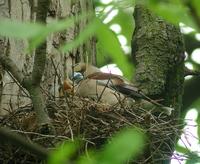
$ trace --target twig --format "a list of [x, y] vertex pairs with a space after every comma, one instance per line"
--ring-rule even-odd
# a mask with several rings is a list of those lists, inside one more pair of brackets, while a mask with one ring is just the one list
[[69, 140], [69, 137], [64, 136], [52, 135], [47, 135], [39, 133], [33, 132], [24, 131], [16, 130], [10, 130], [10, 131], [19, 133], [24, 134], [31, 134], [43, 137], [50, 138], [58, 138], [62, 139]]
[[13, 80], [17, 85], [23, 92], [26, 96], [30, 98], [29, 94], [25, 91], [25, 90], [15, 78], [8, 70], [7, 72]]
[[61, 87], [61, 89], [64, 94], [64, 96], [69, 110], [70, 105], [65, 91], [64, 92], [64, 87], [61, 80], [60, 76], [57, 71], [57, 69], [54, 62], [52, 57], [50, 58], [55, 71], [55, 73], [58, 78], [58, 82]]
[[184, 69], [184, 75], [185, 77], [190, 75], [195, 76], [199, 76], [200, 78], [200, 71], [196, 70], [191, 70], [186, 67]]
[[[108, 86], [110, 79], [108, 79], [108, 80], [100, 95], [98, 98], [97, 102], [99, 102], [100, 101], [105, 90]], [[96, 89], [97, 87], [98, 84], [96, 84]], [[99, 83], [97, 81], [96, 81], [96, 83]], [[96, 93], [98, 93], [97, 90]]]
[[22, 147], [27, 150], [36, 155], [40, 158], [43, 159], [47, 159], [47, 158], [49, 154], [48, 155], [48, 150], [34, 143], [31, 143], [27, 141], [24, 137], [20, 136], [17, 134], [13, 132], [12, 132], [6, 128], [0, 128], [0, 136], [1, 140], [3, 140], [5, 142], [9, 142], [18, 146]]

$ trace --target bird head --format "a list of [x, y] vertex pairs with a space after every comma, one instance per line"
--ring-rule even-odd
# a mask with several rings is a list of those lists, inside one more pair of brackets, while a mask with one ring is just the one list
[[78, 72], [74, 72], [73, 77], [71, 77], [72, 81], [73, 81], [77, 84], [82, 80], [85, 78], [83, 77], [82, 73]]
[[78, 72], [82, 73], [84, 77], [85, 77], [96, 72], [101, 72], [100, 69], [92, 65], [85, 63], [77, 63], [74, 67], [74, 72]]
[[66, 94], [64, 93], [70, 94], [74, 94], [73, 91], [74, 93], [73, 85], [72, 81], [69, 79], [65, 79], [62, 84], [61, 87], [60, 85], [58, 89], [59, 93], [59, 97], [62, 97]]

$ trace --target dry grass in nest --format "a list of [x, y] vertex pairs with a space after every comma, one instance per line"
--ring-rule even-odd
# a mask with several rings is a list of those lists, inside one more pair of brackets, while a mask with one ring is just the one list
[[[152, 146], [155, 146], [155, 152], [157, 148], [157, 143], [164, 142], [168, 142], [170, 136], [176, 134], [178, 136], [183, 125], [174, 124], [174, 120], [167, 119], [170, 118], [164, 114], [154, 115], [151, 111], [141, 108], [138, 104], [128, 105], [121, 103], [115, 106], [111, 107], [105, 104], [97, 103], [96, 102], [86, 98], [73, 97], [68, 99], [70, 105], [67, 105], [65, 99], [57, 101], [49, 101], [47, 106], [49, 114], [52, 119], [53, 124], [56, 130], [56, 135], [46, 135], [37, 133], [37, 127], [35, 114], [32, 109], [32, 106], [27, 106], [17, 111], [12, 112], [0, 120], [0, 125], [10, 127], [14, 131], [24, 136], [29, 140], [38, 143], [47, 148], [52, 148], [66, 140], [73, 140], [78, 137], [85, 143], [81, 150], [86, 151], [90, 148], [98, 148], [116, 132], [125, 127], [133, 127], [135, 126], [143, 128], [144, 133], [150, 134], [150, 137], [156, 137], [156, 143], [151, 143]], [[6, 144], [0, 146], [0, 162], [3, 161], [19, 163], [35, 163], [39, 161], [35, 156], [30, 154], [15, 146]], [[163, 152], [163, 158], [166, 158], [165, 153], [167, 152]], [[144, 161], [150, 157], [145, 157]]]

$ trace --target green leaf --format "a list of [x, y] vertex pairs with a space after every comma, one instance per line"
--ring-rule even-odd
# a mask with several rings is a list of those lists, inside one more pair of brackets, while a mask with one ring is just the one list
[[188, 158], [186, 162], [186, 164], [194, 164], [200, 162], [200, 158], [199, 155], [194, 152], [191, 151], [187, 148], [183, 147], [179, 145], [176, 146], [176, 151], [185, 155], [189, 157]]
[[126, 45], [130, 46], [131, 44], [132, 36], [134, 28], [134, 25], [133, 18], [132, 14], [127, 13], [122, 10], [119, 10], [118, 15], [113, 18], [112, 21], [111, 20], [108, 24], [110, 27], [112, 24], [116, 24], [120, 25], [121, 29], [121, 33], [120, 34], [124, 35], [126, 38], [128, 42], [129, 43]]
[[199, 0], [189, 0], [192, 1], [192, 6], [194, 7], [195, 11], [195, 13], [196, 11], [199, 18], [200, 16], [200, 12], [199, 8], [200, 10], [200, 5]]
[[176, 151], [180, 153], [185, 154], [189, 153], [191, 151], [189, 149], [182, 146], [178, 144], [177, 143], [175, 150], [176, 148]]
[[95, 30], [96, 31], [98, 27], [97, 21], [96, 19], [92, 19], [94, 20], [90, 22], [73, 41], [70, 42], [65, 44], [66, 45], [61, 46], [60, 50], [64, 52], [68, 52], [82, 44], [82, 43], [88, 39], [95, 34]]
[[186, 164], [199, 164], [200, 162], [200, 157], [197, 153], [193, 152], [189, 152], [191, 153], [187, 154], [188, 156], [188, 160], [187, 158]]
[[60, 146], [54, 151], [53, 151], [49, 157], [48, 162], [48, 164], [56, 164], [67, 163], [67, 160], [68, 162], [71, 156], [72, 158], [72, 155], [76, 152], [77, 146], [77, 144], [73, 142], [65, 142]]
[[1, 19], [0, 22], [0, 35], [3, 36], [12, 37], [22, 39], [29, 39], [37, 36], [45, 30], [45, 26], [42, 25], [37, 23], [37, 24], [27, 22], [25, 23], [20, 22], [15, 20]]
[[99, 164], [119, 164], [123, 163], [127, 160], [131, 158], [136, 157], [139, 152], [141, 152], [141, 151], [144, 146], [144, 142], [145, 138], [143, 133], [137, 129], [125, 129], [116, 135], [111, 141], [111, 143], [106, 145], [104, 149], [100, 154], [98, 161]]
[[178, 26], [180, 22], [184, 23], [186, 25], [195, 29], [198, 29], [196, 23], [194, 22], [192, 17], [188, 11], [187, 7], [183, 5], [183, 2], [179, 0], [170, 1], [168, 2], [158, 1], [150, 0], [148, 4], [147, 2], [148, 7], [158, 15], [162, 17], [168, 21]]
[[48, 24], [45, 28], [41, 33], [38, 33], [38, 35], [32, 38], [31, 38], [29, 46], [29, 50], [31, 51], [45, 40], [47, 36], [51, 34], [52, 33], [58, 32], [64, 30], [65, 30], [70, 27], [72, 27], [76, 24], [74, 23], [77, 22], [81, 20], [82, 19], [86, 19], [87, 16], [90, 16], [90, 14], [82, 14], [78, 16], [77, 16], [75, 20], [75, 17], [66, 18], [66, 19], [58, 21], [54, 21]]
[[97, 163], [96, 158], [97, 154], [96, 156], [97, 153], [89, 151], [88, 153], [87, 151], [87, 155], [82, 156], [77, 160], [77, 164], [96, 164]]
[[99, 20], [97, 23], [99, 28], [97, 29], [96, 34], [98, 40], [99, 48], [101, 48], [108, 54], [104, 54], [107, 55], [113, 59], [114, 63], [116, 63], [122, 71], [126, 77], [130, 79], [132, 77], [133, 73], [133, 66], [128, 62], [128, 58], [127, 57], [124, 53], [118, 40], [115, 34], [109, 28], [109, 26], [104, 24]]
[[3, 36], [12, 37], [22, 39], [28, 39], [29, 41], [29, 49], [30, 51], [37, 47], [40, 44], [46, 39], [46, 37], [52, 33], [61, 31], [66, 29], [75, 25], [75, 23], [81, 21], [79, 20], [85, 19], [91, 16], [91, 13], [83, 13], [75, 17], [66, 18], [66, 19], [58, 21], [54, 21], [48, 24], [47, 26], [39, 23], [22, 22], [11, 20], [6, 19], [0, 20], [0, 35]]

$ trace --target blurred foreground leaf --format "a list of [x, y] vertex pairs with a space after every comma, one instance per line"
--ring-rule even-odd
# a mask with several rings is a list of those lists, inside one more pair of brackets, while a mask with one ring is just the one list
[[109, 26], [104, 24], [99, 20], [98, 23], [98, 27], [99, 27], [96, 32], [96, 35], [98, 40], [99, 48], [104, 50], [102, 51], [106, 53], [105, 55], [107, 55], [111, 58], [113, 59], [114, 63], [118, 64], [117, 65], [122, 71], [126, 77], [130, 79], [132, 77], [133, 73], [133, 69], [132, 65], [128, 62], [128, 58], [127, 57], [124, 53], [118, 40], [116, 36], [109, 28]]
[[189, 152], [191, 153], [187, 154], [188, 156], [188, 160], [187, 158], [186, 164], [199, 164], [200, 162], [200, 157], [197, 153], [193, 152]]
[[64, 43], [66, 44], [62, 46], [61, 47], [60, 49], [65, 52], [71, 51], [73, 49], [77, 47], [83, 43], [88, 39], [94, 35], [96, 30], [97, 30], [98, 26], [97, 21], [96, 19], [93, 19], [84, 29], [74, 40], [68, 43]]
[[127, 160], [132, 159], [138, 155], [140, 153], [144, 146], [145, 142], [144, 134], [135, 129], [125, 129], [116, 135], [111, 141], [111, 143], [107, 144], [104, 148], [98, 159], [99, 162], [97, 163], [102, 164], [119, 164], [123, 163]]
[[69, 160], [76, 151], [77, 147], [76, 143], [72, 142], [65, 142], [60, 146], [56, 149], [56, 150], [52, 152], [48, 160], [48, 164], [60, 164], [69, 162]]
[[[166, 20], [178, 26], [180, 22], [183, 23], [188, 26], [193, 28], [197, 30], [198, 28], [198, 27], [194, 21], [193, 18], [190, 13], [187, 7], [188, 6], [185, 6], [183, 1], [181, 0], [170, 0], [166, 1], [152, 0], [147, 1], [143, 0], [143, 3], [149, 7], [152, 11]], [[139, 4], [140, 2], [140, 0], [136, 0], [138, 1]]]
[[[74, 163], [81, 164], [120, 164], [135, 157], [141, 152], [143, 148], [145, 143], [145, 139], [144, 134], [140, 131], [142, 130], [138, 129], [134, 128], [135, 129], [125, 129], [115, 135], [110, 142], [110, 143], [106, 144], [101, 151], [98, 151], [88, 152], [80, 157], [74, 161]], [[75, 153], [77, 149], [78, 148], [76, 143], [72, 142], [65, 142], [64, 144], [59, 147], [54, 151], [52, 153], [48, 160], [48, 164], [67, 163], [72, 157]]]
[[41, 24], [37, 23], [24, 22], [20, 22], [16, 20], [2, 19], [0, 21], [0, 35], [3, 36], [12, 37], [22, 39], [29, 39], [35, 37], [36, 37], [40, 34], [45, 30], [45, 26]]
[[115, 34], [110, 30], [108, 25], [103, 24], [100, 19], [96, 18], [94, 18], [94, 20], [90, 22], [80, 34], [72, 41], [68, 43], [67, 43], [61, 47], [61, 50], [65, 52], [71, 51], [72, 49], [77, 47], [82, 44], [88, 39], [93, 36], [96, 36], [99, 47], [98, 48], [102, 49], [105, 54], [101, 54], [101, 55], [110, 57], [119, 67], [123, 72], [126, 77], [131, 78], [133, 74], [133, 69], [132, 65], [128, 62], [128, 58], [127, 57], [124, 53], [118, 40]]
[[0, 20], [0, 35], [3, 36], [12, 37], [22, 39], [28, 39], [29, 41], [29, 48], [27, 48], [31, 51], [32, 50], [41, 44], [46, 38], [46, 37], [52, 33], [64, 30], [75, 25], [75, 22], [77, 22], [81, 20], [81, 19], [85, 19], [90, 16], [91, 16], [91, 13], [86, 13], [88, 14], [83, 13], [79, 15], [79, 16], [67, 18], [63, 20], [55, 21], [52, 22], [45, 25], [37, 23], [23, 22], [16, 21], [6, 19], [2, 20]]
[[124, 35], [126, 38], [128, 43], [126, 44], [129, 46], [131, 45], [131, 41], [134, 28], [134, 25], [132, 13], [131, 14], [123, 11], [124, 10], [119, 10], [118, 15], [113, 18], [108, 24], [110, 26], [114, 24], [120, 25], [121, 29], [121, 30], [120, 34]]
[[192, 1], [192, 5], [196, 11], [198, 15], [199, 18], [200, 16], [200, 2], [199, 4], [200, 1], [198, 0], [190, 0], [188, 1]]

